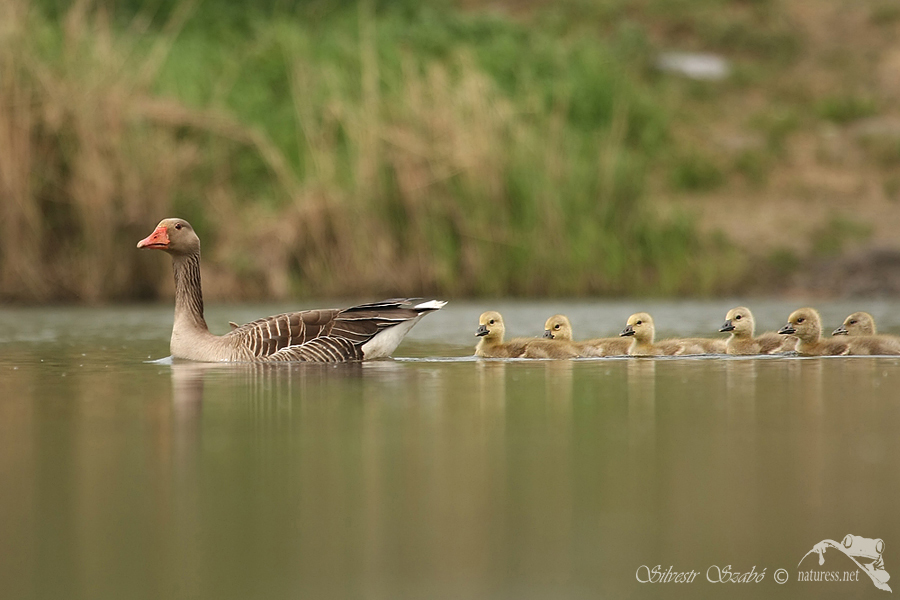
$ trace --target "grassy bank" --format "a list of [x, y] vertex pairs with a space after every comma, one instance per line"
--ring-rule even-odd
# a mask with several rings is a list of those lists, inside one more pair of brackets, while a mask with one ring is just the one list
[[168, 264], [133, 247], [165, 215], [189, 218], [203, 239], [210, 294], [235, 298], [282, 298], [291, 296], [416, 294], [473, 295], [702, 294], [731, 289], [744, 266], [722, 238], [698, 233], [688, 218], [648, 202], [647, 184], [661, 168], [672, 187], [705, 186], [709, 168], [694, 155], [681, 156], [672, 139], [671, 95], [650, 67], [654, 56], [644, 30], [626, 24], [608, 32], [581, 31], [566, 12], [548, 12], [538, 26], [505, 16], [466, 12], [427, 3], [351, 3], [327, 10], [317, 2], [283, 11], [232, 12], [213, 19], [210, 6], [181, 3], [152, 14], [137, 10], [114, 12], [83, 2], [65, 10], [13, 0], [0, 8], [0, 191], [0, 298], [8, 300], [102, 300], [153, 297], [169, 283]]

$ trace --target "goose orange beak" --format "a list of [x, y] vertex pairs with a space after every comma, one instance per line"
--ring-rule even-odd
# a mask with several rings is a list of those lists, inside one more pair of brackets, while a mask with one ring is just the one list
[[164, 249], [168, 248], [170, 242], [166, 227], [161, 225], [156, 228], [149, 236], [138, 242], [137, 249], [146, 248]]

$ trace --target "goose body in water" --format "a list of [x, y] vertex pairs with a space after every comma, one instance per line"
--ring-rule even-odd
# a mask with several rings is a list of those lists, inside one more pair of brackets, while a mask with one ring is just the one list
[[212, 362], [280, 361], [327, 362], [356, 361], [390, 356], [408, 331], [425, 315], [441, 308], [446, 302], [435, 300], [417, 303], [410, 299], [395, 299], [365, 304], [343, 309], [306, 310], [275, 315], [242, 325], [232, 324], [232, 331], [220, 336], [210, 332], [205, 321], [200, 274], [200, 240], [189, 223], [181, 218], [164, 219], [149, 236], [137, 243], [137, 247], [163, 250], [172, 256], [175, 282], [175, 313], [170, 347], [173, 358]]

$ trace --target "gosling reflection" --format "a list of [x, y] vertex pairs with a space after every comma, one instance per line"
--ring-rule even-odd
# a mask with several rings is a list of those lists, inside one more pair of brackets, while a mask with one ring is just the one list
[[545, 381], [546, 395], [549, 404], [548, 409], [553, 416], [553, 422], [559, 424], [567, 434], [571, 430], [574, 365], [572, 361], [559, 361], [555, 360], [546, 362], [545, 369]]
[[726, 361], [726, 410], [730, 422], [751, 423], [755, 421], [756, 401], [757, 394], [758, 360], [733, 359]]
[[641, 448], [645, 450], [652, 450], [655, 442], [656, 372], [657, 361], [650, 359], [634, 359], [627, 362], [628, 418], [629, 445], [632, 449]]
[[489, 406], [494, 406], [498, 405], [502, 408], [505, 403], [507, 391], [506, 384], [506, 373], [507, 363], [503, 361], [478, 361], [475, 366], [477, 375], [477, 396], [479, 400], [479, 406], [484, 410]]

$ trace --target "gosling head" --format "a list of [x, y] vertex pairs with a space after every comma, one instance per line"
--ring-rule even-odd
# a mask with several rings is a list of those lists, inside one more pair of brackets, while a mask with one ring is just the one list
[[842, 335], [861, 336], [876, 335], [877, 332], [873, 316], [866, 312], [855, 312], [847, 317], [843, 322], [841, 326], [834, 330], [833, 336]]
[[488, 341], [501, 343], [505, 332], [505, 329], [501, 315], [495, 311], [488, 311], [481, 314], [479, 318], [479, 326], [475, 334], [477, 337], [481, 337]]
[[751, 311], [745, 307], [737, 307], [728, 311], [725, 322], [719, 330], [721, 332], [731, 332], [737, 338], [752, 338], [754, 335], [755, 326], [753, 317]]
[[792, 335], [805, 342], [815, 342], [819, 340], [821, 335], [821, 319], [819, 313], [813, 308], [806, 307], [797, 310], [791, 313], [787, 324], [778, 331], [779, 334]]
[[625, 328], [620, 334], [620, 336], [632, 336], [642, 343], [652, 343], [654, 338], [654, 326], [652, 318], [648, 313], [643, 312], [634, 314], [629, 317]]
[[560, 314], [550, 317], [545, 323], [544, 338], [569, 341], [573, 339], [572, 328], [569, 319], [565, 316]]

